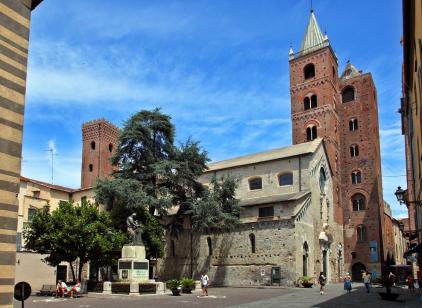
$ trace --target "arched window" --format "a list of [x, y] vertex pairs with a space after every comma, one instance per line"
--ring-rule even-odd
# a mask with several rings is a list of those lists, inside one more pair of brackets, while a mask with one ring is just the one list
[[352, 131], [357, 131], [358, 129], [358, 120], [354, 118], [350, 120], [349, 123], [349, 130]]
[[306, 129], [307, 139], [307, 141], [311, 141], [317, 138], [317, 130], [316, 126], [311, 126]]
[[360, 184], [361, 182], [361, 172], [359, 171], [353, 171], [351, 175], [352, 183], [353, 184]]
[[291, 173], [283, 173], [285, 174], [281, 174], [278, 176], [279, 186], [283, 186], [292, 185], [293, 183], [293, 174]]
[[251, 249], [251, 253], [255, 253], [256, 251], [255, 235], [251, 233], [252, 234], [249, 234], [250, 245]]
[[171, 252], [171, 256], [174, 257], [175, 257], [175, 244], [174, 240], [171, 240], [171, 248], [170, 246]]
[[311, 108], [316, 108], [317, 106], [317, 97], [315, 94], [311, 96]]
[[212, 245], [212, 241], [210, 237], [207, 237], [208, 251], [208, 255], [211, 256], [212, 256], [213, 252]]
[[343, 88], [342, 95], [342, 102], [345, 103], [350, 102], [355, 100], [355, 92], [353, 87], [349, 86], [344, 89]]
[[355, 157], [359, 156], [359, 149], [358, 145], [352, 145], [350, 148], [350, 153], [351, 157]]
[[262, 179], [259, 177], [254, 177], [256, 178], [249, 179], [249, 189], [252, 190], [257, 190], [262, 189]]
[[357, 228], [357, 238], [359, 242], [363, 242], [366, 241], [366, 227], [363, 225], [359, 225]]
[[92, 172], [93, 170], [93, 164], [89, 164], [89, 172]]
[[325, 187], [327, 178], [326, 175], [325, 169], [322, 166], [320, 169], [320, 175], [319, 180], [320, 190], [323, 194], [325, 191]]
[[305, 241], [303, 245], [303, 276], [308, 276], [308, 266], [309, 252], [309, 248], [307, 242]]
[[315, 77], [315, 68], [314, 64], [310, 63], [311, 64], [306, 65], [304, 69], [304, 75], [305, 79], [309, 79]]
[[309, 110], [311, 108], [311, 104], [310, 99], [309, 97], [305, 97], [304, 100], [304, 110]]
[[96, 145], [95, 141], [92, 141], [90, 145], [91, 145], [91, 149], [94, 150], [95, 150]]
[[112, 153], [113, 149], [113, 145], [110, 143], [108, 147], [110, 153]]
[[366, 203], [365, 197], [361, 194], [359, 193], [352, 196], [352, 203], [353, 211], [361, 211], [366, 209], [365, 203]]
[[316, 108], [317, 106], [317, 97], [314, 93], [311, 97], [308, 96], [304, 98], [304, 110], [308, 110], [312, 108]]

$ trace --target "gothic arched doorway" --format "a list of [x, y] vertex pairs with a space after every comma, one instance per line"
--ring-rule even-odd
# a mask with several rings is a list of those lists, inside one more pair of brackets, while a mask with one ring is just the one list
[[352, 280], [355, 281], [362, 281], [362, 271], [366, 271], [366, 269], [365, 265], [359, 262], [356, 262], [352, 267]]

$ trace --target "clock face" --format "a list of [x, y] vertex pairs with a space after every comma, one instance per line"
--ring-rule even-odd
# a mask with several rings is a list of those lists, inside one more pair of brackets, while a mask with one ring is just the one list
[[320, 170], [319, 183], [321, 192], [324, 193], [325, 191], [326, 179], [326, 175], [325, 171], [323, 167], [322, 166]]

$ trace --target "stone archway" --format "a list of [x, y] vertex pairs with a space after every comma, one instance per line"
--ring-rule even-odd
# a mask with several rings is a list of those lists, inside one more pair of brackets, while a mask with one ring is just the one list
[[366, 267], [363, 263], [359, 262], [356, 262], [352, 267], [352, 280], [355, 281], [362, 281], [362, 271], [366, 271]]

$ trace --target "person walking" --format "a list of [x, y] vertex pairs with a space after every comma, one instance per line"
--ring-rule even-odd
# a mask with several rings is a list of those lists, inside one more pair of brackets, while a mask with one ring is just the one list
[[326, 281], [326, 277], [325, 277], [323, 272], [320, 272], [320, 274], [318, 278], [318, 281], [320, 285], [320, 294], [323, 295], [325, 290]]
[[367, 291], [367, 293], [370, 293], [371, 276], [372, 275], [368, 272], [366, 272], [364, 277], [364, 281], [365, 287]]
[[209, 277], [208, 276], [204, 271], [203, 274], [201, 276], [201, 284], [203, 296], [208, 296]]
[[344, 278], [344, 290], [345, 290], [349, 293], [351, 292], [352, 286], [352, 281], [351, 277], [349, 273], [346, 273], [345, 277]]

